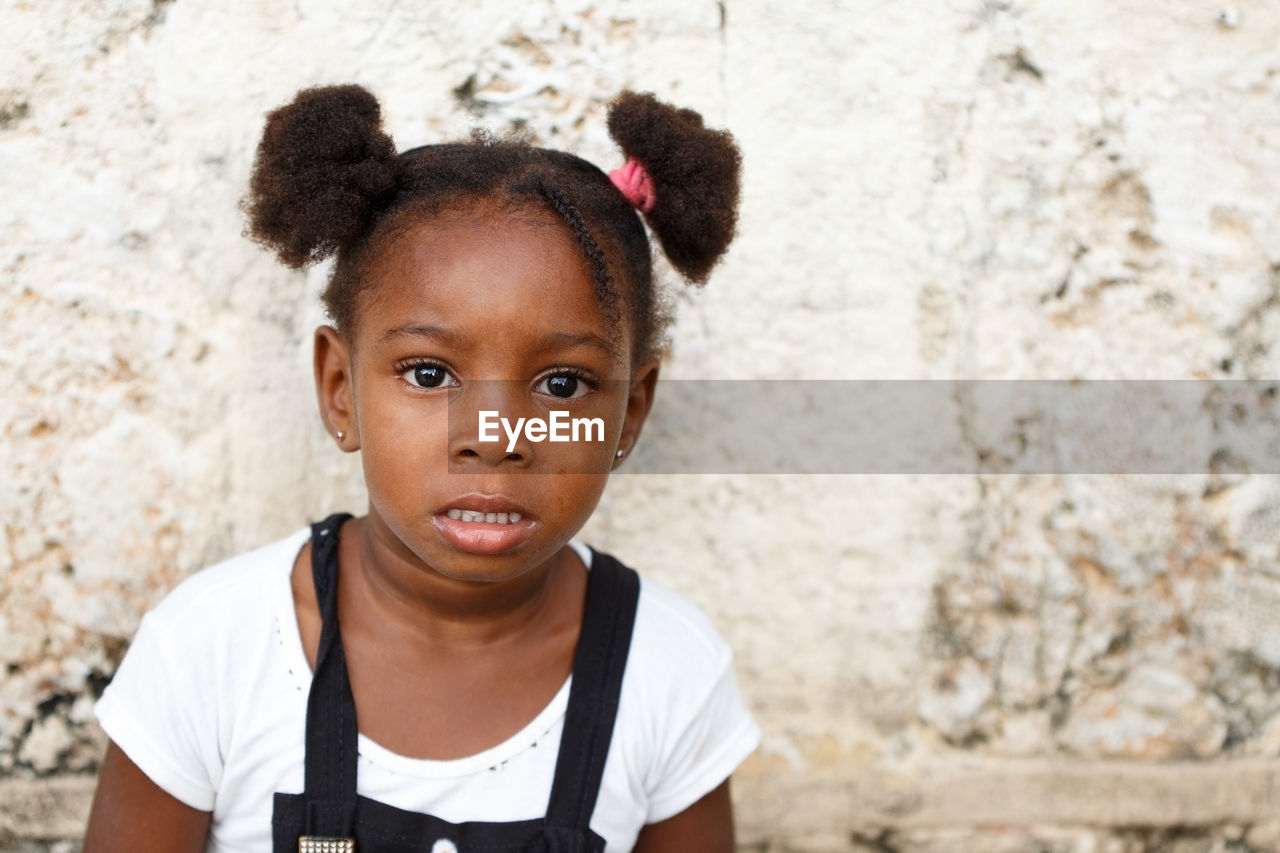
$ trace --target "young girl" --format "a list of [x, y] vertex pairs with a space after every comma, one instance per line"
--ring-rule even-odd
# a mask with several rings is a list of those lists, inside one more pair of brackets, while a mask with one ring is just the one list
[[[85, 851], [389, 851], [724, 852], [734, 847], [728, 777], [759, 739], [736, 686], [727, 647], [695, 607], [573, 539], [598, 502], [608, 476], [634, 447], [653, 398], [663, 324], [641, 212], [677, 270], [703, 281], [733, 236], [738, 194], [738, 154], [729, 134], [704, 128], [699, 115], [627, 92], [610, 108], [609, 129], [629, 160], [611, 176], [570, 154], [486, 138], [397, 152], [380, 127], [380, 106], [362, 87], [309, 89], [268, 117], [247, 200], [251, 234], [294, 269], [337, 254], [324, 300], [334, 323], [315, 332], [315, 374], [321, 417], [341, 450], [361, 453], [370, 506], [362, 518], [339, 515], [188, 579], [148, 616], [96, 712], [110, 740], [89, 824]], [[602, 427], [559, 442], [530, 427], [484, 435], [482, 412], [511, 424], [554, 421], [557, 412]]]

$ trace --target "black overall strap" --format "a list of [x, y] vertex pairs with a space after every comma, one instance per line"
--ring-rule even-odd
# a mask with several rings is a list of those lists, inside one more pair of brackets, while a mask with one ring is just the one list
[[608, 555], [593, 550], [583, 621], [573, 663], [572, 683], [546, 820], [548, 827], [587, 829], [598, 795], [613, 729], [639, 596], [639, 579], [635, 572]]
[[353, 516], [339, 513], [312, 525], [312, 572], [322, 624], [313, 678], [307, 705], [305, 772], [306, 831], [308, 835], [323, 837], [351, 837], [356, 798], [358, 730], [354, 702], [349, 682], [337, 616], [338, 532], [342, 523]]

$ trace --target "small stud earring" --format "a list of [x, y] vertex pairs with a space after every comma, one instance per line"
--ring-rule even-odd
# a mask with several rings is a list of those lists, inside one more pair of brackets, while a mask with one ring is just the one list
[[616, 453], [616, 458], [622, 458], [625, 454], [626, 450], [619, 449]]
[[344, 441], [346, 433], [340, 430], [335, 433], [337, 441], [340, 442]]

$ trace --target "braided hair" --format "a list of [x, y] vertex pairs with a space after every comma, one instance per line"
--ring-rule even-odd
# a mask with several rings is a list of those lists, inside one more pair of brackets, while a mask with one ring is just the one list
[[[635, 361], [657, 356], [668, 317], [654, 291], [650, 246], [639, 213], [602, 170], [571, 154], [480, 134], [469, 141], [419, 147], [399, 153], [381, 126], [381, 108], [372, 93], [357, 85], [341, 85], [302, 90], [290, 103], [268, 114], [244, 205], [249, 220], [247, 234], [272, 251], [290, 268], [301, 268], [336, 254], [334, 271], [322, 298], [337, 329], [350, 335], [370, 261], [399, 233], [447, 209], [482, 202], [517, 208], [532, 206], [551, 212], [565, 224], [588, 263], [597, 301], [607, 322], [617, 325], [625, 315], [632, 325]], [[740, 155], [729, 133], [704, 127], [699, 113], [666, 105], [650, 95], [625, 92], [609, 106], [608, 131], [627, 156], [641, 163], [654, 188], [655, 202], [643, 216], [674, 268], [692, 283], [701, 284], [728, 247], [734, 233], [739, 196]]]

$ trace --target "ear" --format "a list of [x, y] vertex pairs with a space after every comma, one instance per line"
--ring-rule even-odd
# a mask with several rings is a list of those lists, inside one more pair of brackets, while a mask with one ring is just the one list
[[328, 433], [336, 439], [340, 449], [349, 452], [360, 449], [358, 426], [354, 415], [352, 377], [349, 346], [343, 336], [334, 328], [328, 325], [317, 327], [314, 340], [314, 365], [317, 399], [322, 420]]
[[616, 469], [630, 453], [636, 444], [642, 428], [652, 406], [659, 370], [658, 362], [653, 362], [641, 366], [633, 375], [630, 386], [618, 448], [624, 454], [614, 459], [612, 468]]

